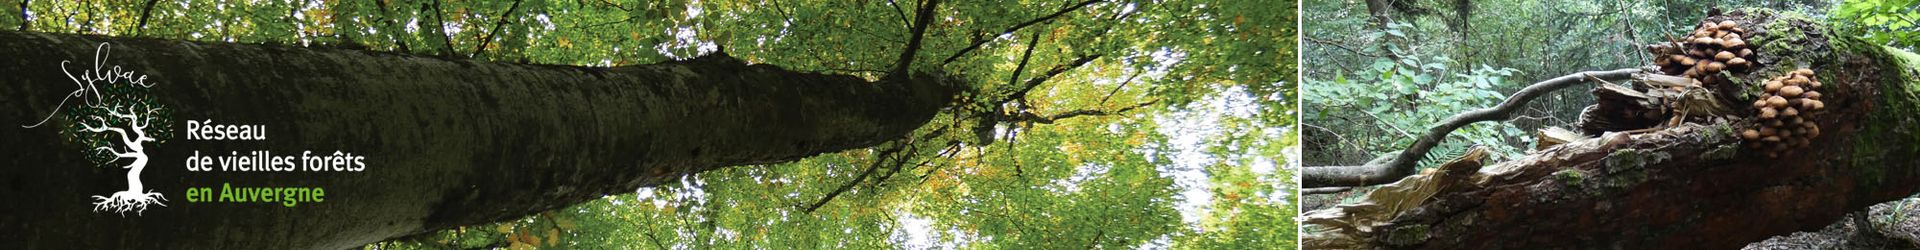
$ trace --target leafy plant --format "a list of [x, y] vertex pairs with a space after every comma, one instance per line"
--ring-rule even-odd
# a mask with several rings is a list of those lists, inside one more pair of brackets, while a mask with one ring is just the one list
[[[1363, 70], [1349, 74], [1337, 74], [1331, 80], [1308, 79], [1307, 84], [1315, 87], [1306, 89], [1304, 96], [1308, 106], [1315, 107], [1307, 120], [1322, 122], [1318, 124], [1334, 133], [1368, 134], [1367, 130], [1386, 131], [1388, 136], [1357, 139], [1350, 147], [1375, 155], [1402, 149], [1426, 132], [1427, 127], [1451, 116], [1465, 111], [1493, 106], [1504, 100], [1504, 94], [1497, 90], [1511, 88], [1516, 84], [1506, 80], [1518, 70], [1481, 65], [1461, 73], [1447, 66], [1452, 61], [1443, 55], [1429, 58], [1407, 57], [1399, 60], [1379, 59]], [[1438, 146], [1422, 165], [1430, 165], [1476, 145], [1487, 145], [1499, 154], [1518, 155], [1533, 139], [1512, 124], [1476, 124], [1454, 132], [1450, 139]]]
[[1884, 45], [1904, 48], [1910, 50], [1920, 48], [1920, 1], [1912, 0], [1849, 0], [1835, 7], [1831, 14], [1831, 18], [1839, 29], [1859, 34], [1866, 40]]

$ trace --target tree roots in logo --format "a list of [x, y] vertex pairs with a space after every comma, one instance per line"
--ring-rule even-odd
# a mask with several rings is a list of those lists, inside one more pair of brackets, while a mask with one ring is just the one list
[[165, 200], [161, 193], [129, 191], [121, 191], [114, 193], [111, 197], [95, 196], [91, 196], [97, 201], [94, 203], [96, 212], [110, 211], [123, 214], [130, 211], [141, 213], [150, 205], [154, 205], [167, 206], [160, 202]]

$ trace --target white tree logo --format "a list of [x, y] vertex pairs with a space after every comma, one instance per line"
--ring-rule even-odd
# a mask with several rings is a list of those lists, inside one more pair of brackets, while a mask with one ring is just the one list
[[[100, 166], [118, 166], [126, 170], [127, 189], [107, 196], [91, 195], [96, 212], [110, 211], [123, 214], [130, 211], [142, 214], [150, 205], [166, 206], [162, 194], [145, 189], [140, 177], [149, 161], [148, 146], [165, 143], [170, 137], [168, 126], [172, 114], [148, 93], [155, 83], [147, 82], [147, 77], [116, 65], [107, 65], [111, 45], [102, 42], [97, 48], [90, 67], [79, 68], [77, 76], [69, 65], [73, 61], [63, 60], [59, 66], [75, 84], [75, 89], [62, 99], [53, 112], [37, 123], [20, 126], [24, 128], [33, 128], [45, 124], [55, 116], [61, 116], [75, 124], [62, 128], [62, 133], [72, 142], [82, 145], [89, 160]], [[78, 97], [82, 105], [62, 109], [67, 103]], [[132, 162], [125, 165], [116, 165], [121, 159], [131, 158]], [[153, 123], [162, 125], [150, 128]]]
[[[144, 186], [139, 178], [149, 160], [142, 143], [158, 141], [147, 135], [146, 130], [159, 109], [148, 104], [144, 110], [137, 110], [133, 107], [126, 107], [126, 112], [121, 112], [121, 106], [116, 105], [110, 108], [105, 107], [107, 118], [96, 115], [91, 117], [94, 122], [99, 122], [97, 126], [83, 121], [79, 122], [84, 132], [101, 133], [111, 132], [118, 135], [124, 150], [109, 145], [97, 147], [94, 149], [109, 154], [115, 159], [132, 158], [132, 162], [121, 167], [129, 169], [126, 175], [128, 190], [115, 192], [109, 196], [92, 196], [95, 200], [95, 212], [110, 211], [121, 213], [131, 211], [142, 213], [150, 205], [166, 206], [160, 202], [165, 200], [162, 194], [148, 190], [143, 190]], [[111, 126], [110, 120], [126, 120], [127, 129]]]

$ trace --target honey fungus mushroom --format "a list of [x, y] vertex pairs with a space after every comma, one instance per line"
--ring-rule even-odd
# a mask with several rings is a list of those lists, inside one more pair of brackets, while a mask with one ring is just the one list
[[1755, 109], [1753, 126], [1738, 133], [1747, 143], [1749, 147], [1762, 150], [1770, 157], [1778, 157], [1791, 149], [1807, 146], [1812, 140], [1820, 135], [1820, 129], [1813, 116], [1825, 107], [1818, 89], [1821, 84], [1810, 69], [1801, 68], [1792, 71], [1783, 76], [1774, 77], [1765, 81], [1762, 86], [1763, 92], [1754, 101], [1751, 107]]
[[1704, 84], [1711, 85], [1726, 81], [1717, 75], [1723, 72], [1744, 73], [1754, 68], [1754, 52], [1744, 39], [1745, 31], [1735, 20], [1725, 20], [1717, 22], [1703, 22], [1690, 36], [1671, 42], [1652, 45], [1648, 46], [1648, 52], [1654, 55], [1654, 62], [1663, 74], [1681, 76], [1698, 79]]

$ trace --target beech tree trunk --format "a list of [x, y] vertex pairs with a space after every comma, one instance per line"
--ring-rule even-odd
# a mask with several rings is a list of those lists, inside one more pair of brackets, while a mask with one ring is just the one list
[[[1821, 229], [1848, 213], [1920, 192], [1920, 56], [1832, 33], [1820, 22], [1764, 10], [1749, 10], [1713, 17], [1709, 21], [1735, 20], [1748, 30], [1762, 67], [1750, 73], [1732, 75], [1734, 85], [1717, 90], [1748, 99], [1724, 100], [1742, 112], [1731, 120], [1690, 123], [1647, 133], [1614, 133], [1550, 148], [1512, 161], [1415, 175], [1384, 189], [1406, 195], [1369, 204], [1346, 205], [1308, 212], [1303, 243], [1308, 247], [1459, 249], [1542, 249], [1571, 248], [1646, 249], [1734, 249], [1778, 235]], [[1749, 104], [1762, 81], [1798, 68], [1815, 70], [1829, 105], [1813, 119], [1825, 131], [1806, 146], [1770, 159], [1764, 151], [1750, 148], [1737, 132], [1755, 124]]]
[[[893, 77], [877, 82], [850, 76], [797, 72], [767, 65], [749, 65], [721, 54], [684, 61], [607, 68], [499, 63], [444, 59], [380, 52], [0, 31], [0, 125], [0, 230], [0, 249], [341, 249], [433, 230], [505, 220], [672, 181], [687, 175], [729, 166], [786, 162], [818, 154], [873, 146], [916, 130], [949, 102], [955, 82], [943, 76]], [[140, 215], [93, 212], [89, 197], [123, 190], [124, 169], [96, 166], [85, 158], [88, 148], [66, 140], [59, 130], [76, 122], [57, 117], [38, 128], [21, 128], [49, 115], [76, 86], [61, 69], [63, 59], [74, 74], [91, 67], [98, 43], [112, 44], [103, 68], [119, 67], [148, 77], [155, 100], [173, 111], [170, 129], [175, 135], [165, 143], [146, 146], [153, 160], [142, 177], [148, 188], [167, 195], [167, 207], [156, 206]], [[364, 172], [188, 172], [185, 161], [196, 149], [205, 157], [267, 149], [277, 156], [342, 151], [364, 156]], [[224, 182], [237, 187], [318, 187], [326, 189], [324, 202], [285, 207], [277, 203], [189, 203], [183, 189], [206, 186], [218, 191]], [[208, 119], [217, 124], [264, 124], [265, 141], [187, 140], [185, 122]]]

